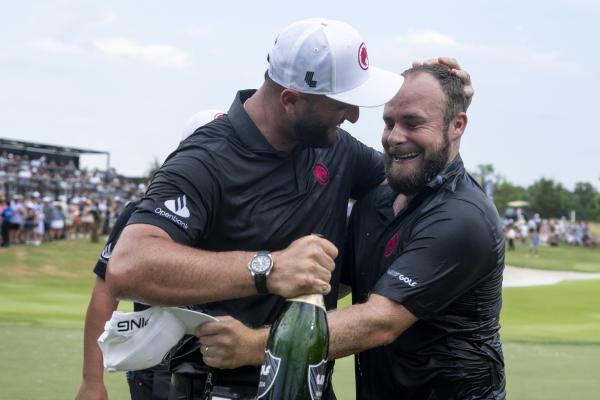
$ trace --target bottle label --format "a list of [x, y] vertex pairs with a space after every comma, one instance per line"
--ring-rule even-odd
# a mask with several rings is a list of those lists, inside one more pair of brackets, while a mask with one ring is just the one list
[[326, 371], [327, 361], [323, 359], [320, 363], [313, 365], [309, 365], [308, 369], [308, 373], [309, 391], [311, 400], [321, 400], [326, 377]]
[[271, 388], [275, 382], [279, 369], [282, 358], [274, 356], [269, 350], [265, 350], [265, 360], [261, 366], [258, 389], [257, 396], [257, 400], [267, 395]]
[[319, 307], [324, 310], [325, 310], [324, 300], [322, 295], [312, 294], [310, 295], [302, 295], [292, 298], [286, 299], [289, 301], [295, 301], [307, 303]]

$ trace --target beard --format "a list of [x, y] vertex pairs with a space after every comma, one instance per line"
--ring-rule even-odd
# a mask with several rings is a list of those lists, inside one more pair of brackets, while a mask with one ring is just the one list
[[321, 148], [330, 147], [337, 142], [337, 131], [335, 137], [330, 137], [330, 129], [328, 126], [318, 119], [316, 115], [308, 113], [296, 121], [293, 126], [296, 137], [301, 145], [313, 148]]
[[394, 165], [393, 158], [384, 152], [385, 171], [387, 180], [390, 186], [395, 192], [410, 196], [417, 193], [443, 170], [448, 162], [450, 150], [450, 142], [447, 132], [443, 137], [443, 141], [440, 147], [432, 153], [428, 155], [424, 155], [424, 159], [421, 167], [416, 169], [409, 174], [404, 176], [394, 175], [393, 171]]

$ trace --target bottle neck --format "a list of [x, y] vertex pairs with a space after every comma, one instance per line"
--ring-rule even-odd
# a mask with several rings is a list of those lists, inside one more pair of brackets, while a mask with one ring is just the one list
[[287, 299], [287, 301], [293, 301], [302, 302], [314, 305], [318, 307], [319, 307], [325, 311], [324, 299], [322, 295], [320, 294], [311, 294], [307, 295], [303, 295], [292, 298]]

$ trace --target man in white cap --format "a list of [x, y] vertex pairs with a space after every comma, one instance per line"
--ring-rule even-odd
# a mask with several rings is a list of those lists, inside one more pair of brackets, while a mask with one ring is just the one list
[[[383, 158], [380, 153], [363, 145], [339, 127], [344, 121], [357, 122], [360, 106], [379, 106], [390, 100], [402, 84], [401, 76], [375, 68], [370, 63], [366, 46], [358, 32], [343, 22], [313, 18], [294, 23], [281, 32], [268, 55], [269, 67], [263, 84], [257, 91], [239, 91], [226, 116], [202, 128], [166, 160], [125, 229], [107, 272], [107, 285], [116, 296], [165, 305], [198, 304], [199, 309], [211, 315], [229, 315], [234, 318], [220, 318], [222, 326], [235, 328], [239, 322], [254, 328], [271, 324], [282, 309], [284, 298], [306, 293], [323, 293], [328, 309], [335, 308], [339, 281], [339, 269], [334, 269], [337, 253], [344, 240], [347, 201], [351, 197], [358, 198], [384, 180]], [[201, 360], [199, 343], [187, 343], [172, 361], [172, 398], [203, 398], [209, 392], [213, 397], [247, 399], [255, 397], [259, 374], [258, 367], [246, 367], [227, 370], [209, 370]], [[210, 358], [210, 347], [202, 346], [201, 354]], [[323, 398], [335, 398], [328, 386]], [[252, 364], [251, 360], [242, 360], [240, 364]]]
[[[117, 309], [118, 301], [109, 292], [105, 283], [106, 266], [116, 245], [122, 231], [139, 201], [127, 203], [125, 208], [118, 218], [94, 269], [96, 279], [87, 311], [85, 323], [82, 380], [76, 399], [81, 400], [95, 399], [100, 400], [108, 399], [107, 393], [103, 378], [103, 364], [102, 355], [98, 346], [97, 340], [103, 330], [105, 322], [110, 319], [113, 312]], [[167, 399], [170, 378], [170, 374], [166, 366], [160, 364], [155, 367], [137, 371], [128, 371], [127, 378], [132, 400], [152, 399], [156, 400]], [[182, 142], [195, 132], [200, 127], [222, 116], [224, 112], [214, 109], [202, 110], [191, 116], [186, 123], [181, 136]], [[134, 310], [140, 312], [147, 309], [147, 305], [135, 302]]]

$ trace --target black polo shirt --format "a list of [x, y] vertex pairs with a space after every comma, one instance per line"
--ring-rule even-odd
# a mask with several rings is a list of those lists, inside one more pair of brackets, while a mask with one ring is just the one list
[[417, 322], [391, 344], [356, 354], [357, 399], [504, 399], [504, 374], [502, 350], [498, 332], [504, 259], [504, 245], [499, 216], [493, 204], [478, 185], [466, 172], [459, 157], [422, 190], [398, 215], [394, 216], [392, 206], [395, 196], [389, 185], [376, 188], [354, 206], [344, 260], [343, 282], [353, 286], [353, 303], [365, 303], [370, 293], [379, 294], [403, 305], [418, 318]]
[[[283, 249], [302, 236], [314, 233], [321, 234], [341, 249], [345, 239], [346, 214], [348, 198], [359, 198], [384, 179], [382, 157], [380, 153], [360, 143], [346, 132], [340, 129], [338, 142], [330, 148], [315, 148], [299, 147], [290, 152], [278, 151], [271, 146], [244, 110], [243, 103], [255, 91], [241, 91], [237, 96], [227, 114], [199, 128], [172, 153], [156, 174], [136, 212], [132, 216], [128, 224], [144, 223], [154, 225], [166, 231], [174, 241], [190, 246], [215, 251], [243, 250], [248, 251], [268, 250], [275, 251]], [[271, 324], [279, 314], [284, 303], [281, 297], [273, 295], [254, 295], [246, 298], [200, 305], [200, 309], [212, 315], [230, 315], [252, 327], [260, 327]], [[332, 276], [332, 291], [325, 299], [327, 308], [335, 308], [340, 271], [337, 267]]]
[[[110, 258], [122, 231], [125, 227], [131, 215], [135, 210], [140, 201], [129, 202], [121, 213], [117, 219], [100, 256], [98, 259], [93, 271], [101, 279], [105, 280], [106, 268]], [[150, 307], [149, 306], [141, 303], [134, 302], [134, 311], [141, 311]]]

